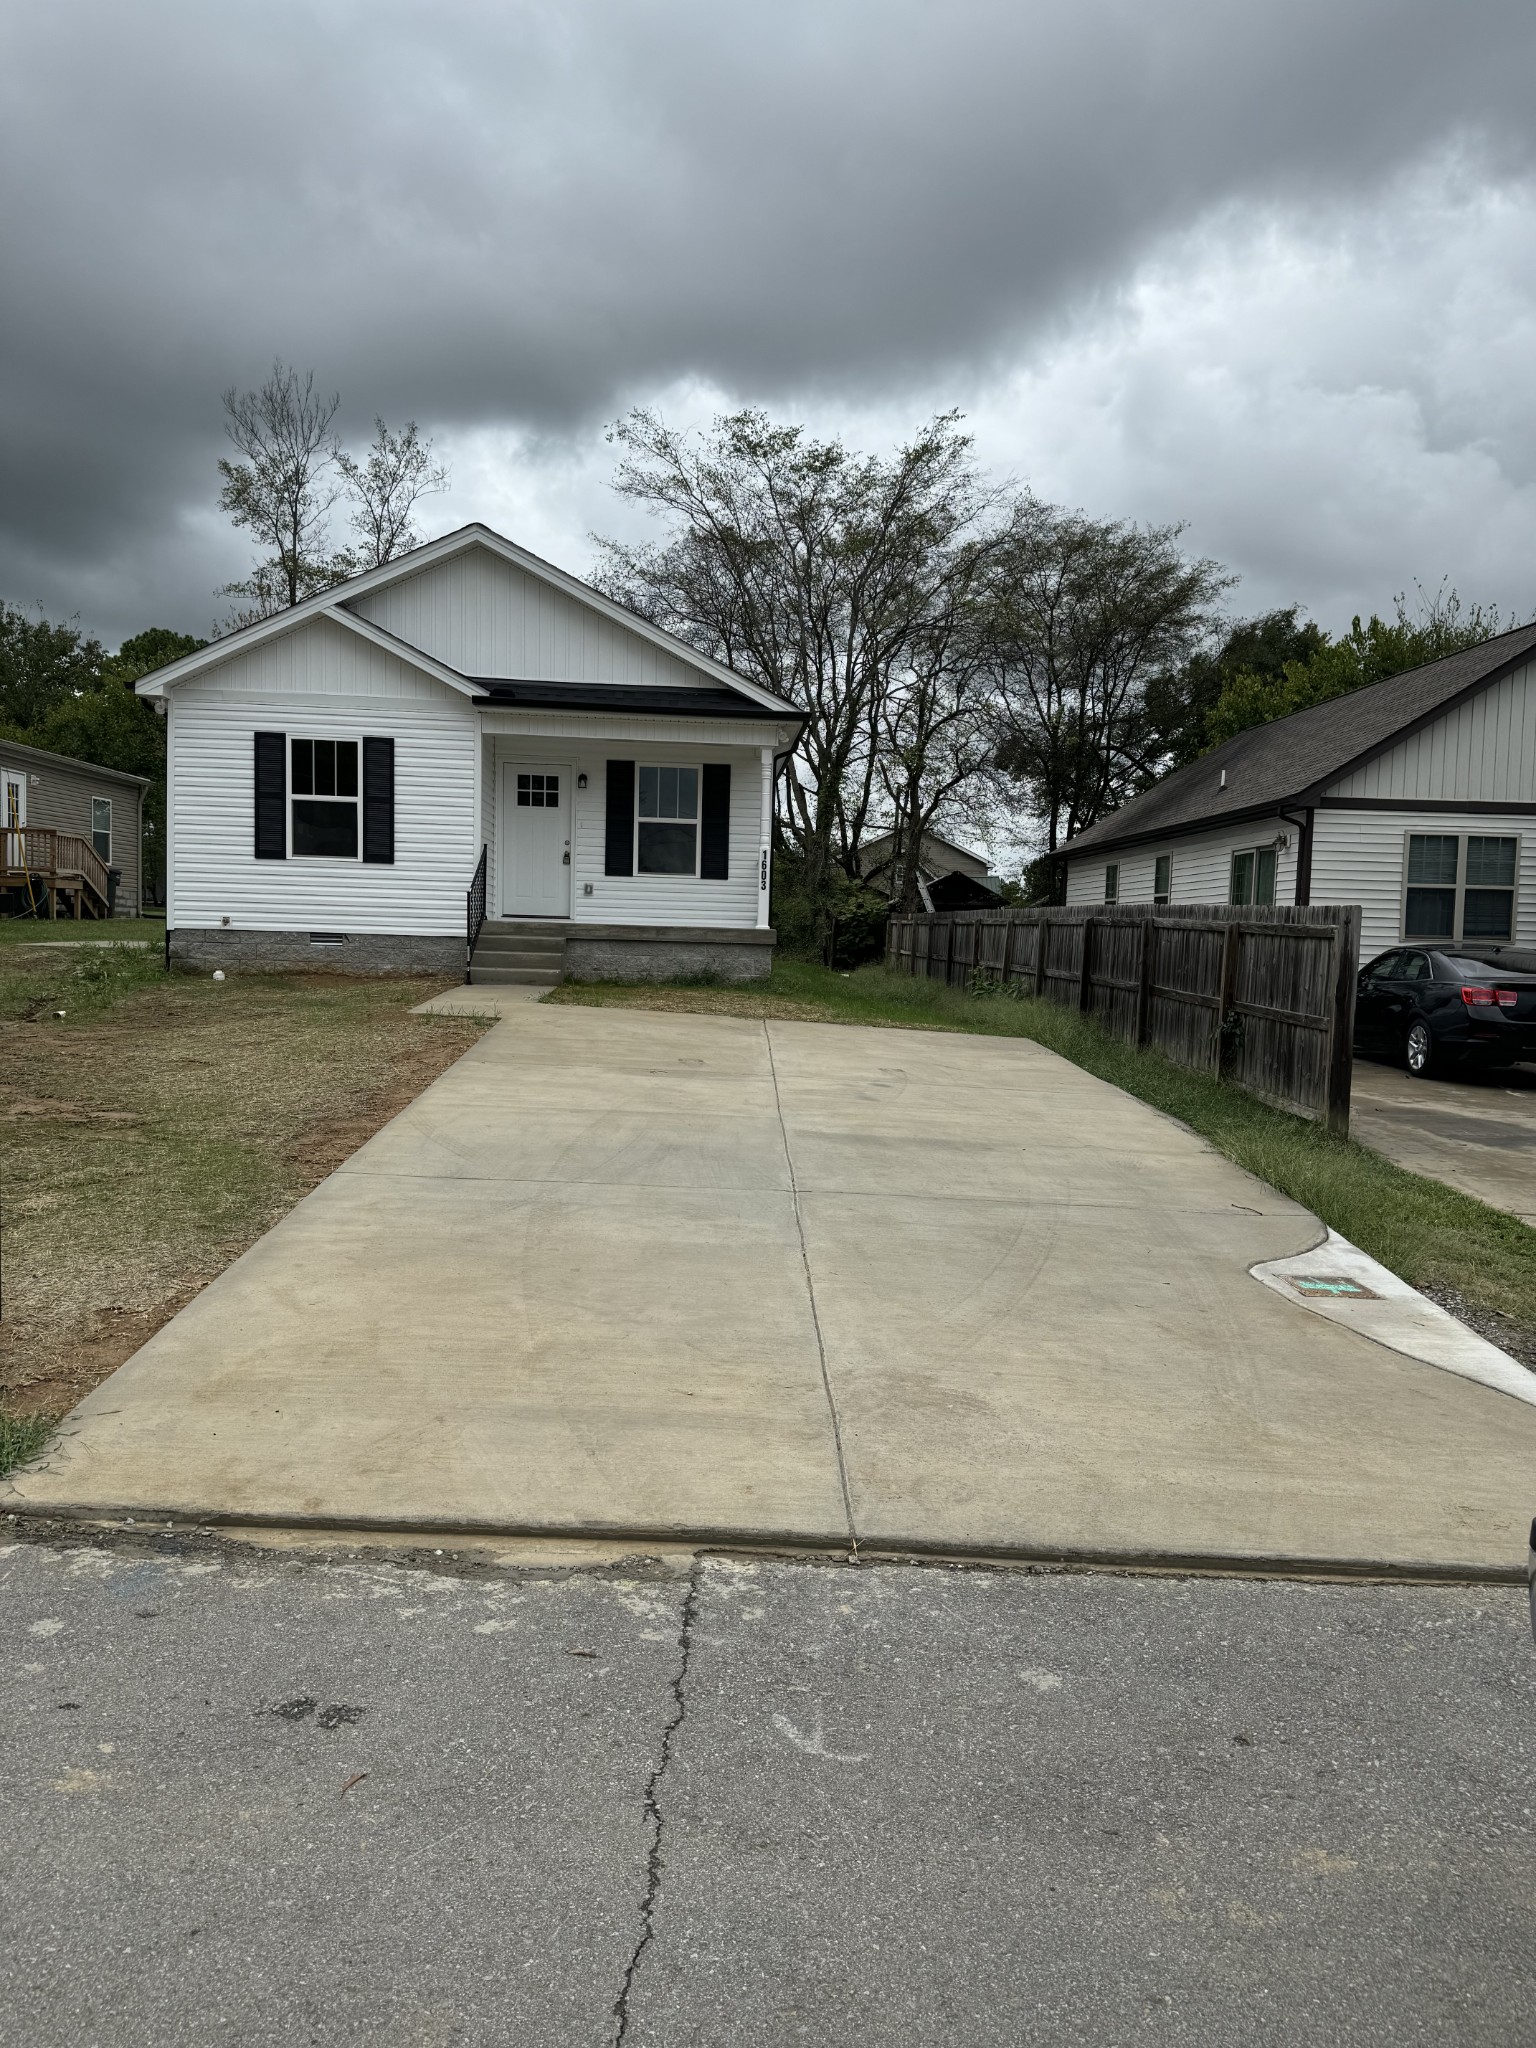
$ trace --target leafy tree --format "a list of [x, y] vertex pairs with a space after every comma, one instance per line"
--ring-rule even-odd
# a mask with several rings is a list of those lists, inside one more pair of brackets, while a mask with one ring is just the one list
[[1205, 717], [1206, 745], [1214, 746], [1244, 730], [1337, 697], [1478, 644], [1508, 628], [1495, 607], [1465, 609], [1453, 587], [1448, 593], [1443, 585], [1430, 600], [1420, 587], [1418, 617], [1410, 617], [1402, 593], [1395, 599], [1395, 617], [1390, 623], [1373, 614], [1365, 625], [1356, 614], [1349, 633], [1335, 640], [1319, 633], [1319, 643], [1306, 658], [1285, 660], [1277, 673], [1255, 667], [1240, 670], [1229, 679]]
[[230, 626], [241, 626], [297, 603], [353, 573], [356, 564], [348, 553], [327, 552], [328, 516], [342, 488], [331, 476], [338, 448], [332, 427], [340, 396], [316, 394], [313, 372], [301, 374], [276, 359], [269, 380], [257, 391], [224, 392], [225, 430], [241, 460], [220, 459], [218, 467], [223, 480], [219, 503], [236, 525], [250, 531], [268, 552], [246, 579], [226, 585], [221, 594], [246, 599], [245, 606], [231, 615]]
[[611, 431], [624, 453], [614, 479], [618, 492], [670, 521], [672, 531], [656, 546], [601, 541], [600, 586], [619, 601], [795, 704], [808, 715], [803, 742], [786, 779], [780, 831], [803, 867], [807, 900], [824, 907], [836, 871], [853, 876], [862, 839], [882, 796], [879, 764], [886, 708], [923, 647], [930, 648], [959, 586], [974, 577], [973, 548], [988, 503], [954, 414], [938, 418], [889, 458], [864, 457], [751, 409], [718, 420], [697, 442], [668, 428], [657, 413], [637, 409]]
[[359, 567], [381, 566], [420, 543], [412, 524], [413, 511], [421, 498], [448, 489], [449, 474], [446, 467], [432, 464], [432, 442], [421, 438], [416, 423], [410, 420], [398, 434], [392, 434], [381, 417], [375, 417], [375, 439], [362, 464], [343, 450], [335, 458], [353, 502], [351, 524], [362, 545], [356, 560]]
[[1198, 649], [1183, 666], [1154, 679], [1147, 690], [1147, 713], [1170, 770], [1194, 760], [1208, 745], [1207, 721], [1223, 693], [1239, 675], [1252, 675], [1278, 684], [1288, 663], [1308, 663], [1327, 643], [1328, 636], [1312, 622], [1300, 620], [1298, 605], [1232, 623], [1214, 646]]
[[1185, 667], [1210, 632], [1212, 606], [1232, 580], [1212, 560], [1187, 558], [1178, 547], [1180, 529], [1098, 520], [1026, 497], [1018, 502], [1008, 539], [991, 564], [990, 633], [998, 685], [998, 765], [1021, 786], [1044, 829], [1047, 854], [1152, 783], [1167, 753], [1148, 701], [1156, 681]]
[[77, 694], [100, 687], [105, 656], [101, 645], [70, 624], [56, 624], [0, 601], [0, 723], [18, 737], [47, 717], [52, 709]]

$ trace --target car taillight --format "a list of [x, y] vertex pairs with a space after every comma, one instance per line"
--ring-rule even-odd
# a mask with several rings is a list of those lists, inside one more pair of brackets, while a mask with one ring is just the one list
[[1515, 1007], [1518, 1001], [1517, 991], [1484, 986], [1466, 985], [1461, 990], [1462, 1001], [1468, 1006]]

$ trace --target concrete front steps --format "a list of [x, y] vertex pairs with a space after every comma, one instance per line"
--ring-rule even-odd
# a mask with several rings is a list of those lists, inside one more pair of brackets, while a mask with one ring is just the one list
[[565, 934], [539, 921], [487, 920], [475, 945], [468, 975], [471, 985], [526, 985], [553, 987], [564, 978]]

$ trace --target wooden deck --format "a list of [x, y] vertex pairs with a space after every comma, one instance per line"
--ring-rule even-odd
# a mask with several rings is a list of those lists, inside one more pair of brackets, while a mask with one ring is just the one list
[[43, 827], [0, 827], [0, 898], [11, 912], [45, 917], [104, 918], [109, 915], [108, 869], [87, 837]]

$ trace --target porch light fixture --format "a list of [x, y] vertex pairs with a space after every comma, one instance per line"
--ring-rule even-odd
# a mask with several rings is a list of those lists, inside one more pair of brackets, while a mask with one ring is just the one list
[[581, 772], [577, 774], [576, 784], [577, 790], [585, 790], [588, 785], [588, 778], [586, 772]]

